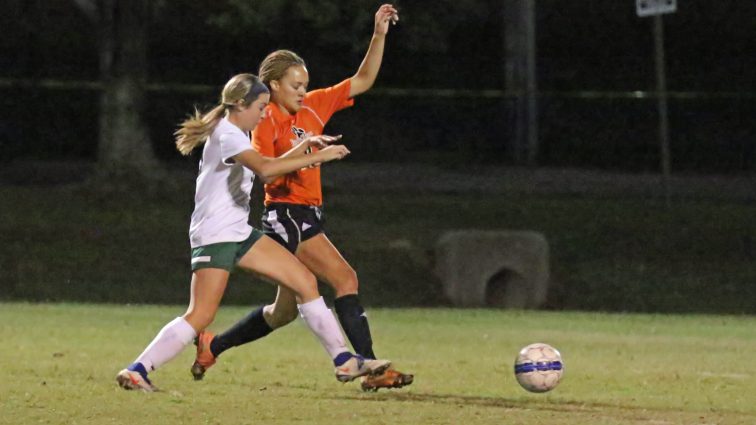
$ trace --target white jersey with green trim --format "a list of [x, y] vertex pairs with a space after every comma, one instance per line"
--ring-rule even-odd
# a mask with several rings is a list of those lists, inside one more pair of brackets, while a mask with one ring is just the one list
[[252, 148], [250, 138], [239, 128], [223, 117], [217, 125], [205, 144], [196, 183], [195, 206], [191, 219], [189, 234], [191, 248], [222, 242], [238, 242], [247, 239], [252, 232], [252, 228], [248, 223], [250, 208], [249, 204], [254, 175], [252, 171], [234, 161], [233, 156]]

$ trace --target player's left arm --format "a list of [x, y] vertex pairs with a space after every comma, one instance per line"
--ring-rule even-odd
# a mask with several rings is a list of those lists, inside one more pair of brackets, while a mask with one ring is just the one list
[[351, 77], [351, 85], [349, 97], [354, 97], [363, 93], [370, 89], [376, 80], [382, 61], [385, 44], [385, 37], [388, 32], [390, 23], [395, 23], [399, 20], [398, 11], [390, 4], [383, 4], [378, 10], [375, 15], [375, 19], [374, 32], [366, 54], [360, 66], [355, 75]]

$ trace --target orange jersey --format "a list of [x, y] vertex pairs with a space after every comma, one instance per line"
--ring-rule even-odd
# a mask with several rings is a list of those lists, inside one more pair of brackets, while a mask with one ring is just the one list
[[[305, 96], [302, 107], [295, 115], [290, 115], [276, 104], [272, 103], [267, 106], [266, 118], [258, 124], [253, 133], [253, 146], [262, 156], [279, 157], [307, 137], [322, 134], [324, 126], [335, 112], [353, 105], [354, 101], [348, 97], [352, 86], [349, 78], [334, 86], [309, 92]], [[270, 184], [265, 184], [265, 206], [274, 203], [289, 203], [316, 206], [322, 206], [322, 196], [320, 166], [304, 168], [280, 177]]]

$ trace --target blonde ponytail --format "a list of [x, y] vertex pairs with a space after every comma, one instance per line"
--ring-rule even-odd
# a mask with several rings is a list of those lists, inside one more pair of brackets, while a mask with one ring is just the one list
[[261, 93], [268, 93], [268, 89], [257, 76], [250, 74], [238, 74], [230, 79], [223, 88], [220, 104], [204, 114], [195, 108], [194, 116], [190, 116], [180, 124], [178, 129], [174, 132], [176, 148], [183, 155], [189, 155], [194, 148], [205, 142], [212, 133], [221, 118], [230, 110], [247, 107], [255, 101]]
[[189, 155], [194, 148], [207, 140], [224, 114], [226, 109], [226, 105], [219, 105], [204, 115], [200, 111], [195, 108], [195, 113], [180, 124], [179, 129], [173, 134], [176, 136], [175, 143], [177, 148], [182, 155]]

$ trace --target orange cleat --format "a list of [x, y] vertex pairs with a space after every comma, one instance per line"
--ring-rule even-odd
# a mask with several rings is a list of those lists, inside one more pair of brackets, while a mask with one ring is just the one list
[[212, 353], [210, 349], [210, 345], [215, 335], [208, 331], [203, 331], [199, 333], [194, 342], [197, 347], [195, 360], [190, 370], [195, 380], [202, 380], [206, 371], [213, 365], [216, 363], [216, 358]]
[[359, 355], [352, 355], [352, 357], [348, 360], [335, 368], [336, 377], [339, 382], [349, 382], [359, 377], [367, 375], [380, 375], [391, 366], [391, 362], [388, 360], [367, 359]]
[[380, 388], [400, 388], [409, 385], [413, 382], [414, 375], [410, 374], [404, 374], [394, 369], [389, 369], [379, 375], [368, 375], [361, 378], [361, 387], [363, 391], [377, 392]]

